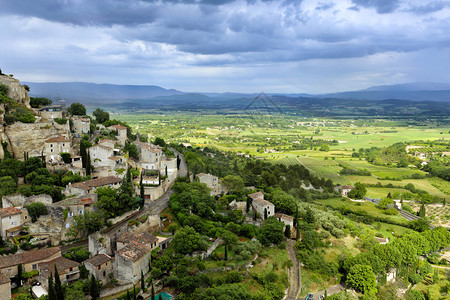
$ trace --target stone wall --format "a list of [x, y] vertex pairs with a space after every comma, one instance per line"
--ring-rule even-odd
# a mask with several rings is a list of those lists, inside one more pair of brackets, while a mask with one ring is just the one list
[[22, 104], [30, 108], [30, 98], [27, 92], [24, 87], [20, 84], [19, 80], [6, 75], [0, 75], [0, 83], [1, 83], [8, 86], [9, 88], [8, 96], [17, 102]]

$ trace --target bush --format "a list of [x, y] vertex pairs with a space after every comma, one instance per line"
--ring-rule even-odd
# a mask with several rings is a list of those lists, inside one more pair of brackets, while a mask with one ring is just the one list
[[398, 213], [398, 211], [394, 208], [389, 208], [391, 209], [386, 209], [385, 212], [385, 214], [390, 215], [397, 215]]
[[423, 277], [421, 275], [417, 274], [412, 274], [408, 276], [408, 280], [414, 285], [422, 281], [423, 279]]
[[42, 203], [38, 202], [34, 202], [26, 206], [27, 211], [28, 209], [28, 214], [30, 215], [32, 222], [36, 222], [38, 218], [42, 215], [44, 215], [48, 214], [48, 212], [46, 206]]
[[225, 281], [229, 284], [234, 283], [238, 283], [242, 281], [242, 277], [240, 273], [238, 272], [229, 272], [226, 277]]
[[62, 125], [66, 124], [67, 123], [67, 119], [65, 118], [55, 118], [54, 121], [59, 124]]

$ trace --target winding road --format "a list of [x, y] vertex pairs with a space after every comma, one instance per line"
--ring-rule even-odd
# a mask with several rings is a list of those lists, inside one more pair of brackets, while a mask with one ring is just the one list
[[288, 253], [290, 258], [293, 263], [293, 265], [289, 270], [289, 278], [290, 282], [288, 291], [287, 295], [285, 299], [288, 300], [293, 300], [298, 299], [298, 296], [301, 290], [301, 270], [300, 263], [296, 255], [296, 252], [294, 248], [294, 241], [290, 240], [287, 243], [287, 247]]

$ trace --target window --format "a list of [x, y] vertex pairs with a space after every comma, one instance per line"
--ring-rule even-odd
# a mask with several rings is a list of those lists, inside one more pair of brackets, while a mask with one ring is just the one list
[[70, 224], [68, 223], [66, 223], [66, 228], [67, 230], [70, 226]]
[[102, 269], [101, 268], [100, 264], [98, 267], [98, 270]]
[[65, 144], [63, 142], [63, 147], [65, 147]]
[[103, 277], [106, 277], [106, 271], [103, 271]]
[[7, 270], [8, 274], [11, 274], [12, 269], [9, 269]]
[[53, 152], [53, 149], [51, 149], [50, 152]]
[[16, 225], [16, 222], [12, 221], [11, 224], [12, 226]]
[[53, 144], [50, 144], [50, 147], [53, 147]]

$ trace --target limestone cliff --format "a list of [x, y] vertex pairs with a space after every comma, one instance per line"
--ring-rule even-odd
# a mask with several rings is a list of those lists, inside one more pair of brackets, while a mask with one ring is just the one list
[[[70, 129], [68, 123], [63, 125], [57, 124], [56, 122], [50, 121], [51, 122], [25, 123], [17, 122], [13, 124], [4, 126], [0, 125], [0, 142], [5, 141], [8, 143], [8, 149], [15, 159], [22, 159], [25, 152], [28, 152], [30, 157], [40, 155], [45, 147], [45, 140], [51, 136], [58, 134], [66, 137], [70, 137]], [[3, 158], [3, 149], [0, 149], [0, 158]]]
[[9, 87], [8, 97], [9, 97], [16, 101], [17, 102], [22, 104], [29, 108], [31, 108], [30, 103], [30, 98], [27, 91], [24, 86], [20, 84], [19, 80], [6, 75], [0, 75], [0, 83], [1, 83]]

